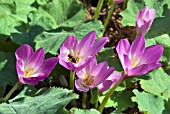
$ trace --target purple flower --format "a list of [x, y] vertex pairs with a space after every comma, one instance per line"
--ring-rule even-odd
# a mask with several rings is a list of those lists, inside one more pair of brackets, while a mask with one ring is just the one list
[[119, 82], [120, 76], [121, 78], [121, 73], [119, 72], [115, 72], [113, 73], [104, 81], [100, 84], [98, 86], [99, 92], [101, 93], [109, 89], [110, 87], [110, 86], [114, 85], [118, 80]]
[[78, 39], [74, 36], [69, 36], [65, 41], [60, 48], [60, 53], [58, 57], [59, 59], [59, 63], [67, 69], [70, 70], [76, 70], [80, 68], [80, 69], [87, 65], [88, 64], [94, 56], [98, 53], [100, 49], [104, 46], [108, 39], [108, 37], [104, 37], [99, 39], [100, 40], [96, 40], [96, 33], [97, 32], [93, 31], [84, 36], [82, 40], [78, 44]]
[[116, 4], [118, 4], [124, 1], [125, 0], [114, 0]]
[[163, 51], [163, 46], [159, 45], [153, 45], [146, 48], [145, 47], [145, 39], [144, 35], [141, 34], [138, 38], [135, 39], [131, 46], [127, 39], [124, 39], [120, 40], [116, 48], [119, 58], [124, 69], [125, 73], [127, 76], [142, 75], [147, 73], [151, 70], [155, 69], [161, 66], [161, 63], [159, 63], [159, 59], [161, 58]]
[[96, 58], [93, 58], [90, 62], [90, 63], [86, 65], [87, 66], [82, 69], [77, 71], [76, 73], [78, 77], [77, 81], [76, 79], [75, 82], [75, 87], [80, 91], [82, 91], [87, 92], [88, 90], [96, 87], [108, 78], [110, 75], [115, 69], [116, 68], [110, 68], [108, 67], [108, 63], [106, 62], [102, 62], [98, 64], [97, 63]]
[[38, 49], [35, 53], [32, 48], [32, 47], [26, 44], [24, 44], [18, 48], [15, 54], [16, 56], [17, 61], [16, 63], [16, 67], [19, 79], [20, 84], [27, 84], [34, 85], [38, 84], [39, 81], [43, 80], [48, 77], [48, 76], [52, 70], [55, 66], [58, 61], [58, 59], [57, 57], [53, 57], [49, 59], [44, 60], [45, 53], [44, 52], [43, 48]]
[[148, 6], [147, 6], [142, 10], [140, 10], [137, 16], [136, 21], [136, 27], [138, 34], [143, 34], [147, 33], [147, 32], [149, 29], [154, 19], [155, 13], [156, 12], [155, 9], [152, 9], [148, 10]]

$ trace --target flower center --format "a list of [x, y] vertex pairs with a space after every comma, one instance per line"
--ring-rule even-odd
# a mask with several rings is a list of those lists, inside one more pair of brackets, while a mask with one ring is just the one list
[[25, 78], [29, 78], [34, 72], [34, 69], [32, 68], [28, 69], [26, 69], [24, 70], [24, 74]]
[[139, 62], [139, 58], [135, 57], [134, 56], [131, 60], [132, 69], [133, 68], [134, 68], [138, 66], [139, 66], [140, 60]]
[[92, 85], [94, 82], [94, 76], [91, 76], [88, 74], [85, 75], [84, 83], [87, 85]]
[[76, 53], [78, 54], [69, 54], [68, 56], [68, 60], [73, 63], [75, 64], [79, 62], [80, 58], [79, 56], [80, 52]]

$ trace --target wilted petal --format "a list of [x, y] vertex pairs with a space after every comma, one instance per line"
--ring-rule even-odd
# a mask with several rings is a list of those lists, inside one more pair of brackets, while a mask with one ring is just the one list
[[24, 62], [25, 64], [33, 54], [34, 52], [31, 46], [27, 45], [28, 44], [24, 44], [18, 48], [15, 53], [15, 54], [17, 61], [18, 59], [22, 59]]
[[116, 4], [118, 4], [124, 1], [125, 0], [114, 0]]
[[75, 87], [80, 91], [86, 92], [90, 89], [88, 88], [84, 85], [82, 80], [81, 79], [77, 79], [76, 81], [75, 79]]

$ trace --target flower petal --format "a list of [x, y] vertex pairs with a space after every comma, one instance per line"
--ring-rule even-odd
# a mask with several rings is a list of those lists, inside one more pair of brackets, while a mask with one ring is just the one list
[[21, 60], [17, 60], [16, 67], [17, 72], [19, 80], [19, 81], [21, 84], [25, 84], [24, 79], [23, 81], [24, 75], [24, 73], [21, 68], [19, 64], [21, 63]]
[[53, 58], [46, 59], [42, 64], [38, 70], [38, 72], [42, 72], [48, 75], [49, 75], [57, 63], [58, 62], [58, 58], [56, 57], [51, 57]]
[[131, 46], [130, 51], [130, 59], [134, 58], [138, 57], [137, 58], [141, 57], [145, 49], [145, 38], [143, 34], [140, 34], [142, 35], [138, 35], [140, 36], [134, 40]]
[[163, 51], [163, 46], [161, 45], [154, 45], [150, 46], [146, 48], [142, 57], [141, 61], [143, 64], [154, 63], [158, 63], [162, 55]]
[[77, 49], [75, 50], [79, 50], [79, 51], [84, 53], [88, 52], [90, 48], [91, 48], [95, 41], [96, 37], [96, 33], [97, 32], [94, 31], [90, 32], [84, 36], [78, 45]]
[[143, 75], [147, 73], [151, 70], [153, 70], [161, 66], [161, 64], [159, 63], [153, 63], [151, 64], [144, 64], [139, 66], [135, 68], [130, 69], [128, 72], [128, 76], [136, 76]]
[[88, 88], [84, 85], [82, 80], [81, 79], [77, 79], [76, 81], [75, 79], [75, 86], [77, 89], [77, 90], [85, 92], [89, 91], [89, 88]]
[[19, 60], [17, 59], [21, 59], [24, 61], [25, 65], [29, 59], [30, 57], [31, 59], [31, 55], [32, 56], [34, 52], [31, 46], [27, 45], [28, 44], [24, 44], [18, 48], [15, 53], [16, 59]]
[[126, 39], [121, 39], [118, 44], [116, 48], [116, 50], [118, 54], [119, 58], [124, 69], [125, 69], [125, 66], [124, 63], [125, 65], [124, 54], [128, 54], [129, 53], [130, 45], [129, 41]]
[[113, 81], [109, 80], [105, 80], [104, 82], [98, 85], [99, 92], [101, 93], [109, 89], [110, 87], [113, 83]]
[[28, 62], [26, 66], [29, 70], [29, 68], [34, 68], [35, 70], [36, 71], [40, 66], [43, 62], [44, 60], [45, 52], [44, 54], [44, 50], [45, 49], [41, 48], [37, 50], [32, 56]]
[[69, 36], [64, 42], [60, 48], [60, 54], [64, 53], [65, 54], [71, 54], [69, 53], [72, 49], [74, 51], [76, 48], [78, 44], [78, 40], [77, 37], [73, 36]]
[[73, 63], [64, 61], [65, 60], [59, 60], [59, 63], [67, 69], [70, 70], [75, 70], [76, 68]]
[[104, 38], [100, 38], [100, 39], [95, 41], [94, 45], [92, 47], [89, 51], [88, 53], [87, 51], [87, 55], [89, 55], [93, 56], [97, 54], [100, 50], [100, 49], [104, 47], [104, 46], [108, 40], [108, 37], [102, 37]]

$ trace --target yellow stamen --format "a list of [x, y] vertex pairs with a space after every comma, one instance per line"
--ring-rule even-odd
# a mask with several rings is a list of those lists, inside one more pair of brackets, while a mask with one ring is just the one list
[[79, 56], [80, 52], [75, 53], [77, 54], [69, 54], [68, 56], [68, 60], [73, 63], [75, 64], [79, 62], [80, 61], [80, 57]]
[[139, 66], [139, 58], [135, 57], [134, 56], [131, 60], [132, 69], [133, 68], [134, 68], [138, 66]]
[[94, 76], [91, 76], [88, 74], [85, 75], [84, 83], [87, 85], [92, 85], [94, 82]]
[[28, 69], [26, 69], [24, 70], [24, 74], [25, 78], [29, 78], [33, 73], [34, 69], [32, 68]]

